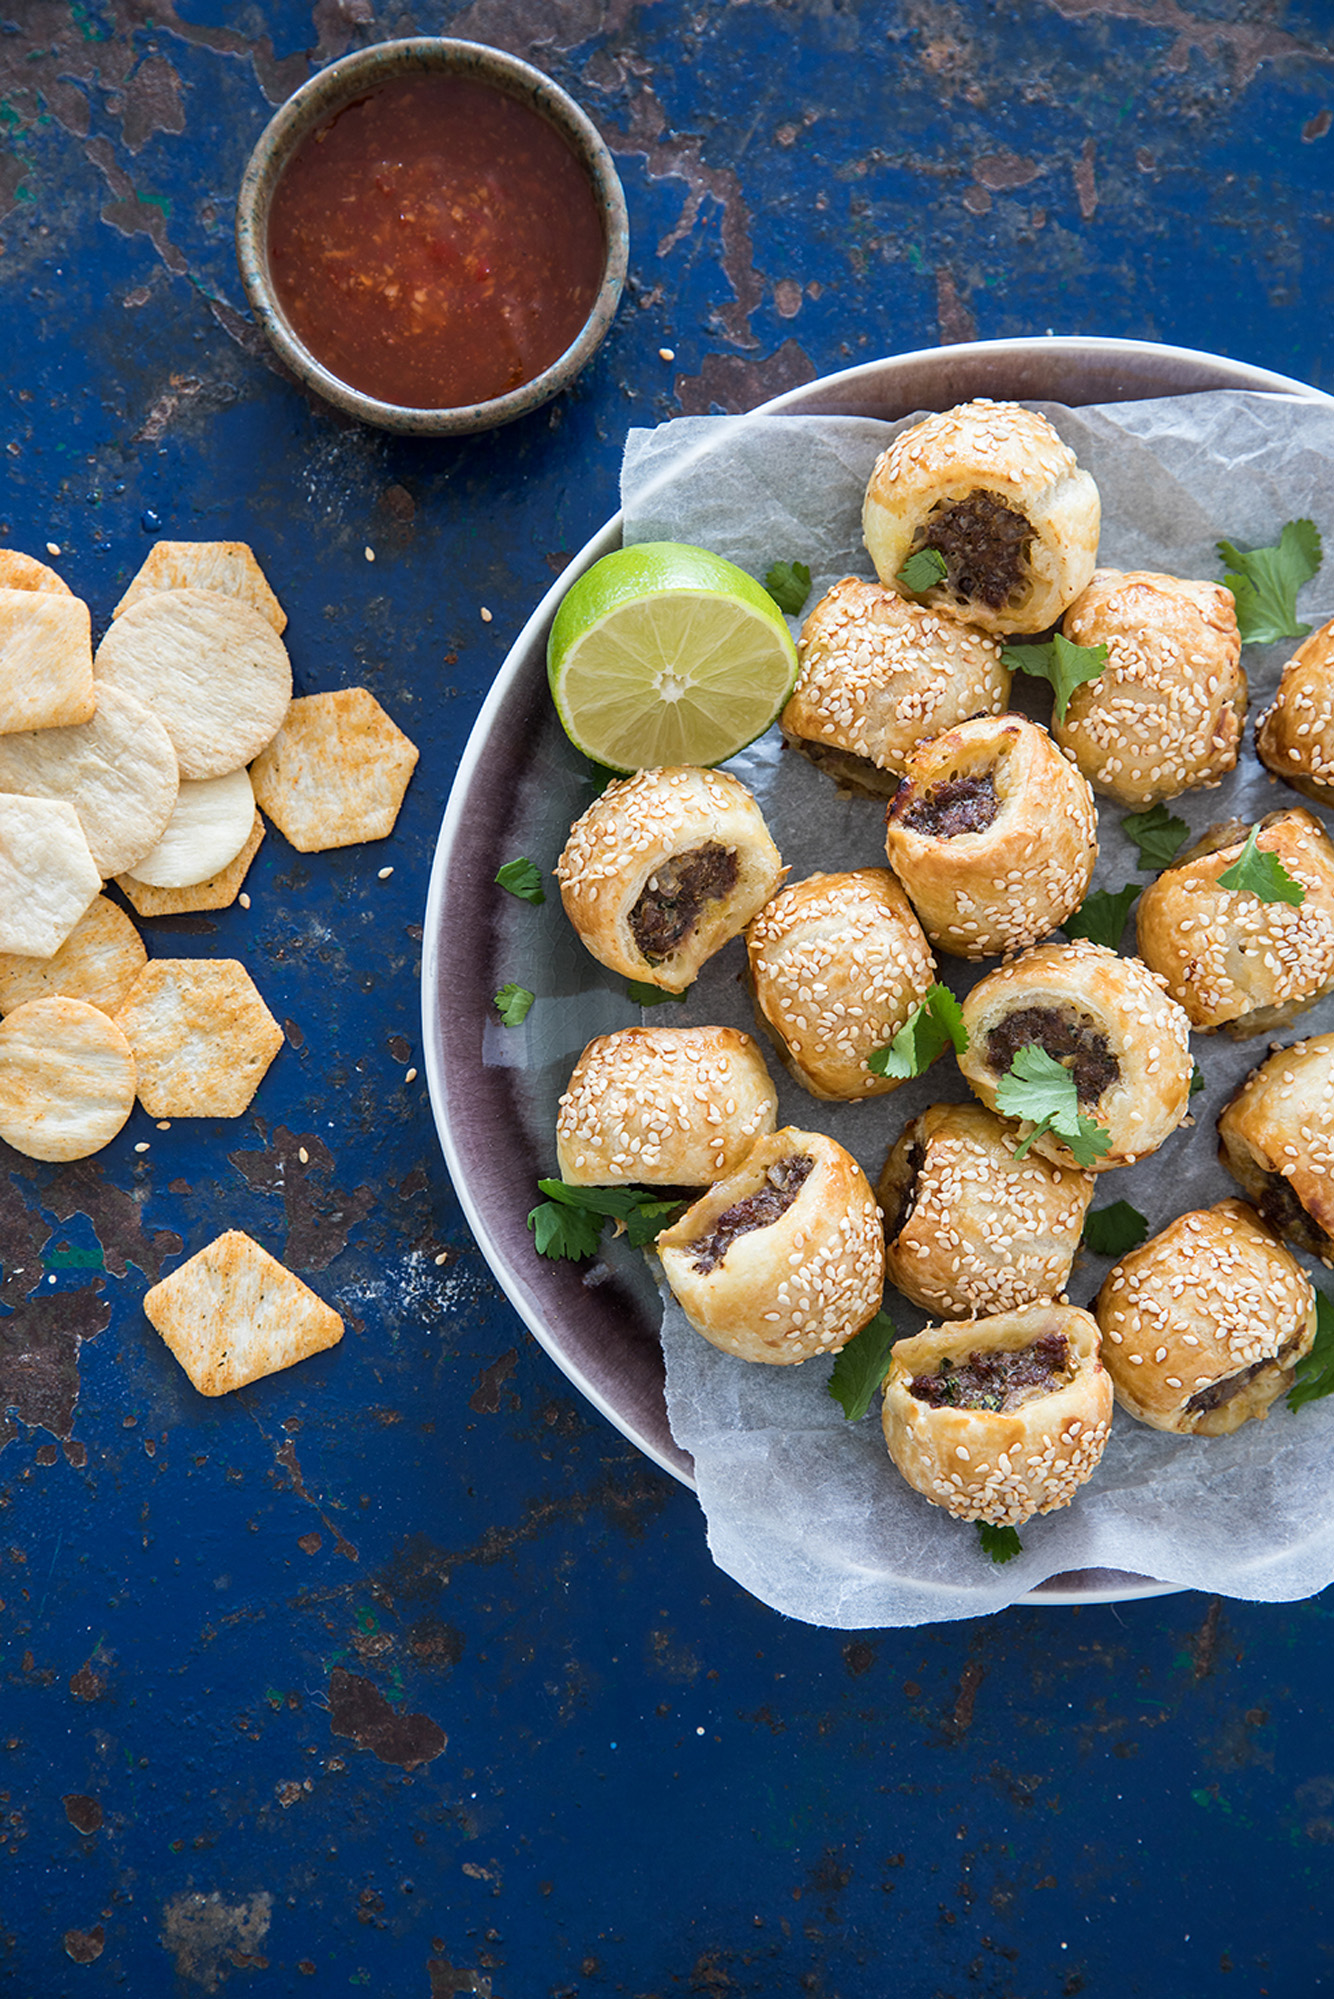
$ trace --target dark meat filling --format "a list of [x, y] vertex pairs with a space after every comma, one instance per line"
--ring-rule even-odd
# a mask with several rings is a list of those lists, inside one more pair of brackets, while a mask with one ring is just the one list
[[1096, 1104], [1106, 1089], [1120, 1077], [1119, 1059], [1111, 1052], [1106, 1036], [1053, 1008], [1035, 1006], [1019, 1009], [1006, 1016], [987, 1036], [987, 1061], [995, 1073], [1006, 1075], [1019, 1048], [1036, 1044], [1073, 1073], [1080, 1105]]
[[985, 831], [995, 819], [999, 806], [993, 773], [987, 772], [978, 775], [953, 777], [931, 787], [916, 803], [909, 805], [898, 816], [900, 824], [915, 832], [942, 839]]
[[630, 914], [630, 927], [638, 948], [650, 964], [657, 964], [677, 950], [695, 925], [706, 902], [726, 897], [736, 885], [739, 871], [736, 854], [714, 841], [670, 858], [656, 869]]
[[925, 1148], [914, 1139], [909, 1145], [906, 1161], [908, 1176], [907, 1182], [899, 1194], [897, 1209], [892, 1218], [886, 1214], [885, 1229], [887, 1239], [892, 1241], [904, 1228], [914, 1212], [920, 1193], [920, 1173], [925, 1160]]
[[1230, 1401], [1258, 1375], [1268, 1369], [1284, 1370], [1300, 1342], [1300, 1336], [1293, 1336], [1273, 1357], [1261, 1359], [1235, 1374], [1208, 1385], [1190, 1398], [1186, 1405], [1186, 1413], [1207, 1413]]
[[978, 600], [994, 611], [1000, 610], [1022, 584], [1033, 530], [1025, 516], [1008, 507], [994, 495], [979, 488], [954, 505], [944, 505], [932, 514], [920, 534], [919, 545], [935, 548], [947, 564], [949, 585], [963, 598]]
[[697, 1239], [691, 1247], [696, 1272], [707, 1274], [721, 1263], [733, 1242], [742, 1235], [777, 1222], [793, 1203], [815, 1163], [810, 1155], [791, 1154], [769, 1166], [766, 1173], [766, 1182], [754, 1193], [733, 1204], [721, 1213], [708, 1234]]
[[910, 1385], [912, 1395], [932, 1407], [950, 1406], [967, 1409], [1000, 1410], [1015, 1407], [1062, 1383], [1068, 1373], [1070, 1358], [1068, 1341], [1062, 1334], [1049, 1333], [1020, 1349], [974, 1350], [962, 1362], [945, 1357], [934, 1374], [914, 1377]]
[[1313, 1255], [1324, 1256], [1330, 1253], [1332, 1239], [1326, 1234], [1303, 1204], [1286, 1178], [1276, 1172], [1266, 1175], [1266, 1187], [1255, 1204], [1263, 1220], [1277, 1233]]

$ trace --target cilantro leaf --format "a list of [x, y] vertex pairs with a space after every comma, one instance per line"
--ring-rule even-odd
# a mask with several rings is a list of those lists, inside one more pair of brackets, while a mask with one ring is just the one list
[[950, 1044], [960, 1053], [968, 1047], [968, 1037], [958, 1000], [945, 985], [935, 982], [888, 1044], [872, 1051], [868, 1058], [868, 1066], [874, 1074], [904, 1079], [922, 1075]]
[[535, 994], [513, 982], [507, 982], [494, 996], [494, 1002], [506, 1027], [513, 1027], [522, 1024], [534, 1002]]
[[926, 592], [948, 576], [948, 565], [943, 555], [935, 548], [927, 546], [917, 550], [907, 558], [896, 579], [908, 592], [919, 593]]
[[1297, 1363], [1295, 1383], [1285, 1399], [1289, 1408], [1295, 1411], [1308, 1402], [1322, 1399], [1334, 1391], [1334, 1304], [1323, 1292], [1316, 1290], [1317, 1329], [1315, 1341], [1310, 1351]]
[[1285, 523], [1277, 545], [1243, 552], [1227, 541], [1217, 543], [1218, 555], [1230, 566], [1222, 581], [1234, 596], [1240, 636], [1245, 643], [1262, 643], [1307, 635], [1312, 628], [1296, 620], [1296, 597], [1301, 586], [1315, 576], [1322, 564], [1322, 536], [1308, 518]]
[[1015, 1159], [1022, 1159], [1039, 1136], [1052, 1129], [1083, 1168], [1110, 1150], [1110, 1137], [1103, 1127], [1080, 1111], [1074, 1075], [1040, 1046], [1032, 1043], [1017, 1049], [1007, 1076], [1002, 1078], [996, 1092], [996, 1109], [1003, 1115], [1030, 1121], [1036, 1126], [1014, 1151]]
[[1086, 939], [1113, 949], [1117, 948], [1132, 906], [1141, 892], [1139, 884], [1130, 883], [1118, 891], [1097, 891], [1088, 896], [1078, 910], [1061, 925], [1070, 939]]
[[986, 1553], [995, 1564], [1002, 1565], [1022, 1553], [1022, 1543], [1016, 1529], [1012, 1526], [997, 1526], [985, 1521], [979, 1520], [974, 1522], [982, 1551]]
[[1204, 1090], [1206, 1086], [1204, 1074], [1198, 1062], [1193, 1060], [1192, 1065], [1192, 1071], [1188, 1093], [1188, 1098]]
[[681, 1003], [688, 997], [688, 990], [677, 993], [640, 981], [628, 981], [626, 987], [626, 997], [644, 1008], [670, 1001]]
[[539, 870], [536, 864], [526, 857], [520, 857], [502, 865], [495, 877], [496, 883], [512, 894], [533, 904], [543, 904], [546, 898]]
[[1188, 823], [1169, 813], [1166, 805], [1160, 801], [1145, 811], [1127, 816], [1121, 823], [1126, 835], [1140, 850], [1139, 870], [1147, 872], [1164, 868], [1170, 864], [1189, 833]]
[[1108, 1205], [1088, 1212], [1082, 1236], [1083, 1244], [1095, 1254], [1118, 1258], [1143, 1242], [1149, 1233], [1147, 1219], [1127, 1201], [1118, 1200]]
[[558, 1202], [546, 1201], [531, 1210], [526, 1221], [534, 1234], [538, 1254], [554, 1259], [580, 1260], [596, 1254], [602, 1230], [602, 1220], [581, 1210], [572, 1209]]
[[1258, 825], [1253, 825], [1239, 859], [1218, 877], [1218, 885], [1229, 890], [1249, 892], [1265, 903], [1281, 902], [1299, 907], [1305, 900], [1305, 887], [1291, 876], [1275, 852], [1258, 849]]
[[771, 566], [765, 577], [764, 587], [783, 612], [794, 616], [801, 611], [809, 595], [811, 583], [811, 573], [808, 566], [800, 562], [779, 562]]
[[622, 1224], [632, 1247], [644, 1247], [674, 1220], [686, 1204], [635, 1188], [573, 1186], [558, 1179], [543, 1179], [537, 1185], [547, 1200], [529, 1213], [528, 1224], [534, 1232], [539, 1254], [576, 1260], [595, 1254], [605, 1220], [612, 1219]]
[[867, 1413], [873, 1398], [885, 1378], [898, 1332], [886, 1311], [882, 1309], [846, 1344], [837, 1356], [826, 1391], [842, 1405], [847, 1421], [858, 1421]]
[[1106, 665], [1107, 645], [1101, 642], [1089, 647], [1077, 645], [1057, 631], [1049, 643], [1004, 647], [1001, 656], [1002, 664], [1011, 670], [1046, 679], [1051, 683], [1055, 694], [1054, 716], [1057, 721], [1064, 721], [1070, 697], [1079, 685], [1099, 677]]

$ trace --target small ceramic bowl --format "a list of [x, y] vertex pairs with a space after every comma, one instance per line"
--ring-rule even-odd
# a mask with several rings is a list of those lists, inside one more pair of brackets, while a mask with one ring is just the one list
[[[261, 135], [247, 166], [237, 201], [236, 240], [241, 277], [258, 322], [285, 364], [310, 390], [349, 415], [374, 427], [413, 434], [463, 434], [495, 427], [532, 411], [569, 385], [592, 356], [612, 323], [624, 283], [628, 259], [628, 219], [622, 187], [606, 145], [583, 109], [542, 72], [503, 51], [450, 37], [420, 37], [376, 44], [336, 61], [303, 84], [280, 108]], [[460, 406], [419, 408], [381, 400], [340, 380], [299, 337], [280, 303], [269, 264], [268, 229], [271, 206], [282, 175], [305, 140], [343, 108], [390, 81], [431, 72], [444, 73], [488, 86], [532, 108], [561, 134], [586, 171], [602, 222], [605, 253], [600, 286], [582, 329], [562, 354], [535, 376], [501, 395]]]

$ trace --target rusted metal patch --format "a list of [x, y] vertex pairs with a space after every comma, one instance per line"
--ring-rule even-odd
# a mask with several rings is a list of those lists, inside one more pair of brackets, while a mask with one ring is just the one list
[[436, 1759], [447, 1746], [448, 1737], [438, 1725], [425, 1714], [396, 1712], [370, 1680], [335, 1666], [329, 1679], [330, 1733], [354, 1740], [360, 1747], [368, 1749], [380, 1760], [411, 1770]]

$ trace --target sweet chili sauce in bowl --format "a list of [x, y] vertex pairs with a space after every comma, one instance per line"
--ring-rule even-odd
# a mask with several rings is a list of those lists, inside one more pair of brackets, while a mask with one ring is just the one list
[[355, 417], [383, 428], [422, 433], [479, 431], [525, 413], [566, 387], [599, 344], [614, 314], [625, 276], [628, 249], [624, 198], [606, 147], [582, 110], [544, 74], [502, 52], [443, 37], [375, 45], [328, 67], [281, 106], [254, 151], [238, 200], [237, 245], [242, 275], [257, 317], [280, 355], [307, 386]]

